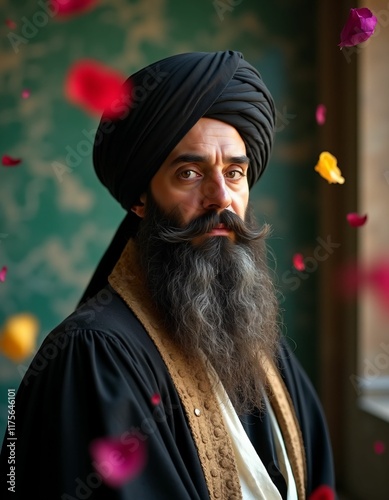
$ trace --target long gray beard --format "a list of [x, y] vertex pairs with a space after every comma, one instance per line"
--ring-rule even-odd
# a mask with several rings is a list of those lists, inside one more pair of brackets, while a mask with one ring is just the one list
[[[262, 407], [262, 396], [265, 383], [265, 374], [258, 360], [259, 351], [273, 359], [278, 344], [279, 334], [277, 322], [277, 300], [265, 260], [266, 249], [264, 239], [267, 229], [255, 230], [252, 215], [247, 215], [246, 224], [234, 214], [226, 214], [227, 219], [221, 218], [220, 222], [228, 221], [228, 228], [238, 223], [236, 242], [221, 236], [207, 237], [204, 243], [195, 246], [188, 235], [191, 231], [181, 227], [175, 216], [166, 217], [152, 201], [138, 233], [137, 242], [140, 248], [141, 262], [146, 272], [148, 285], [152, 297], [164, 316], [169, 333], [187, 354], [192, 355], [202, 351], [215, 370], [236, 410], [240, 413]], [[200, 232], [197, 227], [192, 232], [196, 235]]]

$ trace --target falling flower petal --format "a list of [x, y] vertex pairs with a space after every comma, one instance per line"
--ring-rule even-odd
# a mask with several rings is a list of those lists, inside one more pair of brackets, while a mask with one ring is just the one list
[[160, 394], [156, 393], [151, 397], [151, 403], [155, 406], [156, 406], [160, 403], [161, 399], [161, 398]]
[[68, 73], [65, 85], [65, 94], [70, 101], [93, 114], [100, 114], [104, 111], [107, 117], [113, 119], [120, 118], [120, 115], [127, 116], [130, 102], [130, 89], [128, 81], [123, 84], [125, 79], [122, 75], [108, 67], [94, 60], [81, 60], [74, 64], [70, 69]]
[[7, 167], [14, 166], [18, 165], [22, 161], [21, 159], [17, 159], [7, 155], [3, 155], [2, 160], [2, 165]]
[[308, 500], [335, 500], [335, 494], [333, 490], [333, 489], [326, 485], [321, 485], [313, 491], [310, 495]]
[[53, 12], [57, 12], [57, 16], [68, 16], [80, 14], [92, 9], [98, 2], [97, 0], [51, 0], [51, 8]]
[[16, 29], [17, 25], [16, 24], [13, 20], [9, 19], [5, 19], [7, 20], [5, 22], [7, 26], [11, 29]]
[[378, 455], [380, 455], [384, 453], [385, 451], [385, 444], [381, 441], [375, 441], [374, 444], [374, 452]]
[[93, 464], [96, 469], [101, 475], [104, 482], [113, 487], [119, 487], [123, 484], [129, 481], [141, 473], [146, 463], [147, 454], [146, 445], [135, 433], [130, 436], [126, 435], [126, 439], [114, 438], [97, 439], [90, 444], [90, 452], [94, 461]]
[[387, 313], [389, 313], [389, 260], [385, 261], [379, 261], [374, 264], [366, 273], [366, 281], [367, 285], [371, 287], [383, 309]]
[[0, 271], [0, 282], [5, 282], [7, 271], [7, 267], [5, 266], [4, 265]]
[[316, 109], [316, 121], [318, 125], [322, 125], [325, 123], [326, 119], [326, 108], [323, 104], [319, 104]]
[[350, 213], [346, 215], [347, 219], [347, 220], [350, 226], [354, 227], [358, 227], [362, 226], [366, 223], [367, 219], [367, 215], [362, 216], [357, 213]]
[[375, 27], [377, 23], [377, 19], [368, 8], [356, 8], [354, 9], [350, 9], [349, 16], [341, 32], [339, 47], [349, 47], [354, 46], [365, 41], [373, 35]]
[[25, 99], [29, 98], [30, 94], [30, 91], [28, 89], [24, 89], [21, 94], [21, 96], [24, 100]]
[[302, 271], [305, 269], [305, 265], [303, 255], [300, 253], [296, 253], [293, 257], [293, 265], [298, 271]]
[[315, 169], [320, 175], [330, 183], [336, 183], [343, 184], [346, 180], [341, 176], [341, 172], [337, 165], [337, 159], [333, 155], [326, 151], [325, 151], [320, 154], [318, 163], [316, 164]]
[[36, 317], [28, 313], [21, 313], [9, 317], [3, 327], [0, 337], [0, 351], [12, 360], [16, 362], [21, 361], [32, 354], [35, 349], [37, 337], [39, 329], [39, 323]]
[[383, 258], [380, 259], [376, 258], [374, 264], [370, 266], [362, 266], [354, 263], [344, 266], [339, 275], [339, 282], [340, 292], [347, 298], [355, 297], [355, 295], [363, 290], [368, 290], [372, 292], [376, 298], [378, 306], [382, 308], [382, 310], [385, 314], [389, 314], [389, 258]]

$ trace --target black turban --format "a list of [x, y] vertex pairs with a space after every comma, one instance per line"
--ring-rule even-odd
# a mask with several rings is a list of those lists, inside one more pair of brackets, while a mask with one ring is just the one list
[[103, 114], [95, 139], [93, 155], [94, 166], [99, 179], [128, 213], [111, 243], [83, 297], [90, 296], [106, 284], [107, 278], [127, 241], [136, 231], [140, 219], [129, 209], [138, 201], [141, 194], [145, 192], [152, 178], [172, 150], [201, 117], [213, 118], [224, 122], [236, 128], [245, 143], [246, 153], [250, 160], [248, 175], [249, 186], [252, 187], [262, 174], [268, 162], [274, 138], [275, 110], [273, 99], [256, 69], [244, 60], [241, 53], [234, 51], [198, 52], [175, 55], [154, 63], [129, 77], [129, 105], [123, 106], [123, 114], [112, 121], [107, 113]]

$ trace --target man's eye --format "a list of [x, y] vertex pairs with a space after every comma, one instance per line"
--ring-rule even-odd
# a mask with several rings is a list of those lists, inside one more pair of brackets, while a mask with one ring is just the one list
[[192, 179], [196, 177], [197, 175], [197, 173], [195, 171], [191, 170], [187, 170], [180, 172], [179, 176], [184, 179]]
[[226, 177], [230, 178], [231, 179], [238, 179], [244, 176], [244, 174], [242, 171], [238, 170], [232, 170], [226, 173]]

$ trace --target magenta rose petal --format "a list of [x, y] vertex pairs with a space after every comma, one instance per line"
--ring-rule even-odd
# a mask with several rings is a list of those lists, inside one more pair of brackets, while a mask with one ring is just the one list
[[98, 2], [98, 0], [51, 0], [51, 7], [53, 12], [57, 12], [57, 16], [71, 16], [84, 13], [92, 9]]
[[6, 278], [7, 271], [7, 267], [5, 266], [3, 266], [0, 271], [0, 282], [5, 282]]
[[107, 118], [116, 119], [123, 115], [128, 113], [130, 90], [128, 81], [123, 84], [125, 78], [121, 74], [102, 64], [93, 60], [82, 60], [75, 63], [68, 72], [65, 84], [65, 94], [69, 101], [79, 106], [89, 113], [99, 115], [104, 111]]
[[97, 439], [90, 444], [90, 452], [93, 459], [93, 464], [98, 473], [101, 474], [103, 481], [110, 486], [116, 488], [131, 480], [140, 474], [145, 466], [147, 458], [146, 444], [135, 433], [130, 436], [126, 435], [126, 439], [114, 438], [107, 438]]
[[2, 158], [2, 165], [8, 167], [16, 166], [16, 165], [20, 164], [22, 160], [17, 158], [14, 158], [8, 155], [3, 155]]
[[300, 253], [296, 253], [293, 257], [293, 266], [299, 271], [303, 271], [305, 268], [304, 258], [302, 254]]
[[348, 222], [350, 226], [354, 227], [358, 227], [362, 226], [366, 223], [367, 219], [367, 215], [362, 216], [357, 213], [353, 212], [354, 213], [348, 213], [346, 217]]
[[339, 47], [351, 47], [363, 42], [370, 38], [373, 34], [377, 23], [377, 19], [368, 8], [358, 8], [350, 10], [349, 16], [341, 32]]
[[324, 124], [326, 120], [326, 106], [322, 104], [319, 104], [316, 109], [316, 113], [315, 115], [317, 124], [320, 125], [324, 125]]

